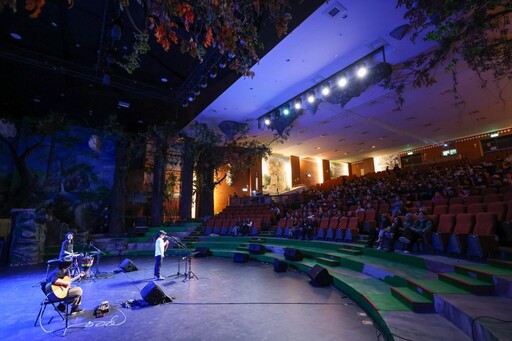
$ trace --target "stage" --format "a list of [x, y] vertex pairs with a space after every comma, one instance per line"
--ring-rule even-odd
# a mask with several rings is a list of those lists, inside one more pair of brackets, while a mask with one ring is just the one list
[[[161, 274], [167, 279], [155, 282], [159, 287], [174, 302], [150, 306], [142, 299], [141, 290], [153, 280], [154, 257], [140, 257], [129, 258], [137, 267], [138, 271], [124, 272], [119, 266], [126, 257], [102, 257], [97, 275], [76, 283], [84, 290], [82, 306], [84, 312], [70, 317], [65, 337], [82, 340], [273, 340], [384, 340], [376, 326], [363, 310], [344, 294], [333, 287], [315, 287], [310, 285], [308, 275], [292, 269], [283, 273], [274, 272], [273, 265], [252, 260], [248, 263], [234, 263], [232, 258], [210, 257], [192, 259], [192, 269], [197, 278], [176, 277], [180, 259], [180, 274], [185, 272], [184, 261], [175, 256], [165, 258]], [[32, 266], [0, 268], [1, 317], [0, 340], [45, 340], [59, 338], [63, 335], [64, 323], [50, 305], [47, 309], [41, 324], [34, 325], [43, 297], [39, 284], [46, 276], [46, 264]], [[96, 318], [93, 312], [102, 301], [109, 301], [110, 310], [104, 317]], [[45, 324], [53, 316], [53, 322]]]

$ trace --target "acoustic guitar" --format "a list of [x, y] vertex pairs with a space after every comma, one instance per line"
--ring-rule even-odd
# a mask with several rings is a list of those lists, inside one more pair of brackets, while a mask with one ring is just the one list
[[[47, 293], [50, 300], [61, 300], [65, 298], [68, 294], [70, 286], [64, 287], [66, 286], [61, 286], [50, 283], [47, 283], [45, 288]], [[85, 273], [80, 273], [80, 274], [73, 278], [68, 277], [70, 276], [65, 276], [62, 280], [70, 283], [70, 284], [76, 280], [84, 276]]]

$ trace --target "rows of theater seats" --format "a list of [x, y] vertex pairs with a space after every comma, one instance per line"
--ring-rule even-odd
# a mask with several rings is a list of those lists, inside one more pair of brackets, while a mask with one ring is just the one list
[[[488, 212], [480, 211], [473, 213], [466, 212], [433, 214], [427, 215], [427, 219], [433, 221], [434, 229], [421, 240], [423, 247], [433, 252], [445, 252], [449, 254], [458, 256], [463, 255], [480, 258], [499, 251], [499, 243], [498, 234], [501, 238], [511, 239], [511, 230], [504, 229], [503, 223], [512, 221], [512, 199], [508, 203], [498, 202], [487, 205]], [[365, 226], [373, 227], [377, 225], [375, 209], [360, 213], [355, 217], [336, 217], [317, 219], [316, 225], [318, 225], [313, 233], [315, 239], [345, 242], [353, 242], [357, 240], [360, 231], [364, 230]], [[281, 218], [278, 224], [275, 237], [291, 237], [293, 218]], [[298, 219], [299, 227], [302, 223], [302, 219]], [[312, 224], [312, 220], [308, 219], [308, 224]], [[417, 220], [417, 214], [412, 217]], [[406, 217], [400, 216], [403, 221]], [[498, 209], [492, 211], [493, 207]]]
[[248, 219], [252, 222], [252, 226], [249, 232], [250, 236], [256, 236], [260, 234], [263, 226], [270, 226], [273, 214], [267, 205], [259, 204], [258, 205], [242, 206], [228, 206], [220, 213], [212, 217], [207, 221], [204, 233], [205, 235], [216, 234], [223, 236], [229, 235], [233, 235], [233, 228], [237, 223], [239, 219], [245, 220]]

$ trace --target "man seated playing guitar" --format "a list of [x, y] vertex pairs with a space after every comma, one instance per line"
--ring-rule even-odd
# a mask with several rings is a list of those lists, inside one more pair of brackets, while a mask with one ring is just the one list
[[[72, 307], [70, 314], [74, 314], [84, 311], [79, 306], [82, 300], [82, 289], [79, 287], [71, 287], [71, 283], [77, 279], [83, 276], [83, 273], [73, 278], [70, 279], [68, 271], [73, 261], [72, 257], [67, 257], [58, 261], [58, 268], [51, 273], [46, 282], [46, 292], [50, 301], [59, 301], [63, 300]], [[61, 303], [57, 308], [63, 313], [65, 310], [65, 306]]]

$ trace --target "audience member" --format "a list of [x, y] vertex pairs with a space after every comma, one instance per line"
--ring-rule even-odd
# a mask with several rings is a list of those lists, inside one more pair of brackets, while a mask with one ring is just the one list
[[427, 242], [428, 232], [432, 231], [433, 225], [432, 221], [428, 220], [425, 212], [419, 212], [417, 221], [415, 221], [412, 227], [407, 227], [404, 229], [403, 236], [398, 239], [405, 244], [405, 248], [404, 253], [408, 253], [412, 252], [412, 248], [415, 243], [419, 238], [423, 238], [424, 241]]

